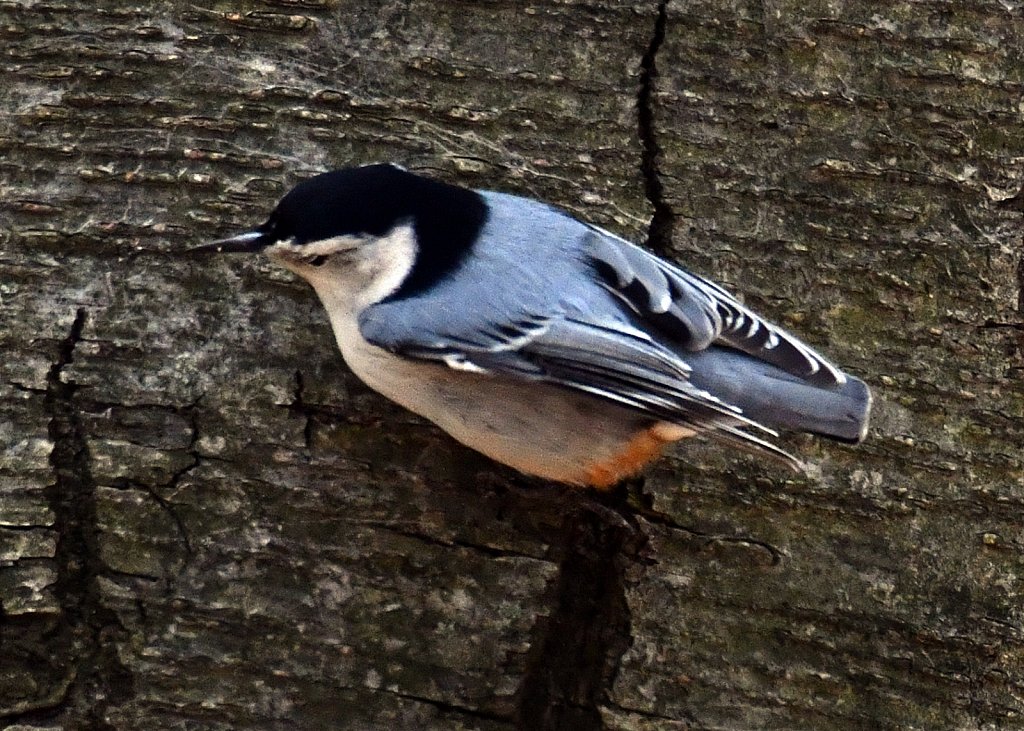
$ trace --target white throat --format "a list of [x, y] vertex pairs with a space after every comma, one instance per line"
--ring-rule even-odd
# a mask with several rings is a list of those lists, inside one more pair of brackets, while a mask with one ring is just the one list
[[366, 253], [356, 261], [356, 270], [365, 283], [355, 302], [360, 309], [383, 299], [397, 290], [409, 274], [416, 260], [417, 250], [413, 225], [406, 223], [397, 226], [387, 234], [368, 245], [364, 244], [362, 248]]
[[412, 224], [396, 226], [386, 235], [377, 239], [364, 241], [342, 262], [325, 264], [323, 268], [303, 273], [313, 286], [328, 314], [337, 344], [346, 362], [356, 375], [373, 388], [401, 402], [400, 397], [389, 387], [387, 378], [394, 368], [394, 356], [367, 342], [359, 330], [358, 316], [365, 308], [382, 300], [397, 290], [409, 274], [415, 262], [417, 250]]

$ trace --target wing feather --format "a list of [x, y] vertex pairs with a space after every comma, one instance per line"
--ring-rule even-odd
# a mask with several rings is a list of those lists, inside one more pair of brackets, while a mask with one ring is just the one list
[[[689, 380], [690, 368], [683, 359], [638, 330], [585, 322], [569, 318], [550, 319], [542, 324], [535, 319], [500, 342], [482, 340], [471, 345], [462, 340], [433, 345], [390, 339], [381, 318], [367, 317], [361, 321], [361, 332], [368, 341], [406, 357], [438, 361], [457, 370], [496, 373], [551, 383], [595, 395], [659, 419], [688, 426], [698, 431], [727, 430], [736, 438], [747, 433], [737, 427], [749, 427], [775, 437], [776, 432], [743, 415], [739, 409], [694, 386]], [[760, 444], [764, 441], [750, 434], [751, 441]]]
[[[605, 285], [641, 317], [655, 324], [689, 350], [703, 350], [713, 343], [724, 344], [778, 367], [813, 384], [828, 387], [846, 383], [846, 376], [817, 352], [784, 330], [755, 314], [718, 285], [666, 262], [627, 241], [597, 227], [591, 227], [592, 233], [586, 243], [595, 266], [605, 279]], [[659, 275], [651, 274], [652, 267], [658, 270]]]

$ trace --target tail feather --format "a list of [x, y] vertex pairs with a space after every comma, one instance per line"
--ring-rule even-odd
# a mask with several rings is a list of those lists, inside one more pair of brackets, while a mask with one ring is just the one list
[[781, 430], [807, 432], [850, 443], [860, 442], [867, 433], [872, 398], [868, 387], [862, 380], [848, 375], [845, 384], [827, 387], [812, 384], [783, 370], [734, 350], [714, 346], [703, 351], [686, 354], [686, 360], [692, 368], [691, 381], [727, 403], [739, 407], [745, 416], [758, 422]]

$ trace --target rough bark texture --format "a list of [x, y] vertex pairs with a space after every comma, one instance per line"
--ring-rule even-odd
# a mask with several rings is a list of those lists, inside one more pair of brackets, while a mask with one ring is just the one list
[[[1024, 12], [1018, 2], [584, 2], [352, 2], [341, 0], [188, 3], [0, 0], [0, 729], [991, 729], [1024, 728], [1024, 392], [1022, 262]], [[723, 281], [874, 385], [878, 408], [869, 442], [855, 450], [798, 437], [787, 444], [816, 466], [804, 477], [696, 443], [611, 495], [595, 496], [525, 481], [458, 446], [436, 429], [369, 392], [345, 370], [311, 290], [261, 261], [194, 261], [186, 247], [255, 223], [293, 182], [328, 167], [388, 159], [465, 184], [521, 192], [558, 203]]]

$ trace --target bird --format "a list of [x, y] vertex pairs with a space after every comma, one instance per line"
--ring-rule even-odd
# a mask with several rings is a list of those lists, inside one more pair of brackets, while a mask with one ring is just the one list
[[800, 471], [804, 464], [775, 443], [780, 431], [804, 432], [858, 444], [867, 434], [872, 397], [866, 382], [842, 371], [804, 342], [750, 310], [724, 288], [610, 232], [544, 202], [500, 192], [470, 189], [421, 175], [394, 164], [371, 164], [324, 172], [296, 184], [257, 228], [192, 249], [202, 253], [262, 253], [308, 282], [324, 306], [343, 359], [354, 374], [375, 391], [432, 422], [460, 442], [527, 475], [586, 488], [607, 489], [635, 475], [672, 443], [701, 433], [727, 447], [766, 454]]

